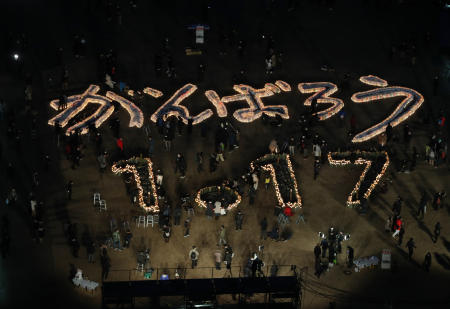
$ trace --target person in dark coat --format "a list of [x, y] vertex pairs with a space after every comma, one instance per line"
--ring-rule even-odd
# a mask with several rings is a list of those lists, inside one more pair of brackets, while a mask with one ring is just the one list
[[347, 247], [347, 254], [348, 262], [348, 266], [350, 269], [353, 265], [354, 255], [354, 249], [352, 247], [348, 246]]
[[174, 210], [174, 225], [180, 225], [181, 216], [182, 214], [182, 210], [181, 205], [177, 205], [175, 209]]
[[434, 229], [434, 235], [432, 239], [434, 244], [435, 243], [436, 243], [440, 235], [441, 227], [440, 222], [437, 222]]
[[322, 254], [322, 258], [325, 258], [328, 247], [328, 243], [327, 239], [323, 238], [321, 242], [320, 246], [321, 244]]
[[400, 215], [401, 211], [402, 203], [403, 201], [401, 197], [398, 197], [398, 199], [396, 201], [393, 205], [393, 211], [395, 216], [396, 216]]
[[314, 247], [314, 251], [315, 259], [318, 260], [319, 260], [321, 255], [321, 251], [320, 244], [318, 244]]
[[386, 128], [386, 129], [385, 133], [386, 131], [387, 142], [389, 142], [391, 140], [393, 132], [393, 128], [391, 124], [392, 123], [389, 123]]
[[186, 167], [187, 167], [186, 162], [184, 156], [180, 153], [178, 153], [176, 159], [176, 164], [175, 173], [178, 171], [180, 171], [181, 175], [180, 178], [184, 178], [185, 177]]
[[108, 276], [111, 265], [109, 256], [105, 255], [102, 255], [101, 261], [102, 267], [102, 280], [106, 280]]
[[244, 216], [241, 211], [238, 211], [235, 216], [235, 220], [236, 230], [242, 230], [243, 216], [244, 218]]
[[267, 237], [267, 226], [268, 226], [267, 222], [267, 218], [265, 216], [262, 221], [260, 223], [261, 230], [261, 234], [260, 238], [265, 240]]

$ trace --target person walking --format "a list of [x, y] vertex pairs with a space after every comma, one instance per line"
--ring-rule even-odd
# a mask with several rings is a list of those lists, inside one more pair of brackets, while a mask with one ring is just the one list
[[191, 260], [191, 266], [193, 270], [196, 266], [197, 267], [199, 255], [199, 253], [196, 247], [197, 246], [192, 246], [192, 248], [189, 252], [189, 256]]
[[408, 260], [411, 261], [412, 259], [412, 255], [413, 257], [414, 250], [416, 247], [415, 243], [413, 239], [414, 238], [410, 238], [406, 245], [406, 246], [408, 249]]
[[435, 224], [434, 231], [434, 236], [432, 237], [433, 243], [436, 243], [440, 235], [441, 227], [440, 222], [438, 222]]
[[223, 224], [222, 226], [221, 224], [221, 227], [219, 231], [219, 236], [218, 245], [225, 245], [227, 244], [226, 237], [226, 229]]
[[244, 216], [240, 210], [236, 213], [235, 218], [236, 231], [237, 230], [242, 230], [242, 225]]
[[432, 259], [431, 253], [430, 252], [426, 252], [428, 253], [425, 255], [424, 263], [423, 261], [423, 267], [426, 272], [430, 272], [429, 271], [431, 265]]
[[267, 226], [268, 228], [267, 218], [265, 217], [261, 220], [260, 224], [261, 230], [260, 238], [264, 240], [267, 238]]

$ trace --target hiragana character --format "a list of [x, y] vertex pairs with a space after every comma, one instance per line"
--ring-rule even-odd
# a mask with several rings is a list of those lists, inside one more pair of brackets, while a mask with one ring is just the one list
[[[67, 108], [61, 112], [56, 116], [48, 121], [48, 125], [54, 125], [58, 122], [61, 127], [65, 127], [69, 121], [69, 120], [73, 118], [86, 108], [89, 103], [99, 104], [100, 106], [97, 111], [87, 118], [67, 129], [66, 134], [68, 135], [79, 128], [81, 134], [87, 133], [89, 125], [93, 123], [98, 127], [113, 113], [114, 107], [111, 100], [107, 97], [95, 94], [99, 91], [100, 87], [96, 85], [90, 85], [84, 93], [80, 95], [72, 95], [67, 98]], [[53, 109], [58, 110], [59, 108], [59, 100], [51, 100], [50, 105]]]
[[[113, 100], [117, 101], [121, 106], [127, 110], [131, 118], [130, 123], [130, 127], [135, 126], [139, 128], [142, 127], [144, 119], [142, 111], [132, 102], [108, 90], [105, 96], [99, 95], [96, 93], [99, 91], [100, 87], [96, 85], [90, 85], [84, 93], [80, 95], [74, 95], [67, 98], [67, 108], [61, 112], [56, 116], [48, 121], [49, 125], [54, 125], [57, 121], [61, 127], [66, 126], [68, 122], [86, 108], [89, 103], [100, 104], [100, 106], [95, 113], [72, 126], [66, 130], [66, 134], [68, 135], [72, 132], [79, 130], [81, 134], [87, 133], [91, 124], [94, 124], [98, 128], [103, 122], [107, 120], [114, 110]], [[57, 110], [59, 109], [59, 100], [54, 100], [49, 103], [51, 107]]]
[[118, 95], [113, 92], [107, 91], [106, 96], [108, 98], [112, 100], [116, 101], [129, 113], [130, 117], [129, 127], [135, 127], [140, 128], [143, 126], [144, 120], [143, 112], [132, 102]]
[[337, 92], [338, 88], [335, 84], [328, 82], [314, 82], [310, 83], [299, 83], [298, 88], [300, 92], [304, 93], [308, 93], [315, 92], [315, 94], [309, 97], [303, 104], [307, 106], [311, 106], [312, 101], [315, 100], [319, 105], [320, 103], [327, 104], [331, 104], [334, 105], [322, 111], [314, 113], [318, 118], [320, 120], [325, 120], [331, 117], [336, 114], [344, 107], [344, 103], [341, 99], [335, 98], [330, 98], [331, 95]]
[[[156, 89], [148, 87], [145, 87], [142, 92], [155, 98], [158, 98], [162, 96], [163, 94], [162, 92]], [[132, 97], [136, 96], [135, 95], [135, 91], [131, 89], [127, 91], [127, 94]], [[137, 91], [138, 94], [141, 94], [139, 93], [141, 92]]]
[[379, 123], [364, 131], [355, 135], [351, 142], [355, 143], [367, 141], [373, 137], [384, 132], [389, 124], [394, 127], [402, 122], [415, 113], [416, 110], [421, 106], [424, 101], [423, 95], [412, 89], [398, 86], [384, 87], [388, 85], [387, 81], [372, 75], [360, 77], [360, 81], [365, 84], [382, 87], [384, 88], [380, 88], [353, 94], [351, 98], [354, 103], [362, 103], [389, 98], [401, 96], [401, 97], [405, 97], [390, 116]]
[[264, 114], [265, 114], [271, 117], [278, 115], [285, 119], [289, 119], [288, 108], [284, 105], [275, 105], [265, 106], [262, 101], [261, 98], [274, 95], [274, 92], [270, 88], [275, 85], [272, 84], [261, 89], [255, 89], [247, 85], [239, 84], [232, 88], [240, 94], [230, 95], [232, 96], [225, 96], [221, 100], [215, 91], [211, 90], [206, 91], [205, 94], [212, 104], [216, 107], [219, 117], [227, 117], [227, 110], [224, 104], [237, 101], [246, 101], [250, 107], [236, 110], [233, 115], [239, 122], [251, 122], [259, 118]]
[[192, 84], [187, 84], [175, 92], [175, 94], [154, 112], [151, 117], [151, 120], [156, 123], [158, 118], [162, 118], [165, 119], [170, 116], [181, 117], [183, 123], [188, 124], [188, 120], [192, 118], [192, 124], [195, 125], [200, 123], [207, 119], [213, 115], [212, 109], [207, 109], [199, 114], [195, 116], [190, 116], [189, 110], [184, 106], [180, 105], [182, 100], [189, 96], [196, 91], [197, 87]]

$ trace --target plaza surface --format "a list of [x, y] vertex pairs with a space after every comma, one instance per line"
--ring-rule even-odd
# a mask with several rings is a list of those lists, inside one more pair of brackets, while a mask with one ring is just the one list
[[[321, 122], [315, 129], [334, 150], [348, 145], [349, 115], [356, 114], [358, 132], [385, 118], [399, 102], [392, 100], [361, 104], [351, 103], [350, 96], [366, 88], [357, 80], [360, 76], [373, 74], [387, 80], [389, 84], [413, 88], [425, 96], [425, 103], [408, 122], [414, 133], [412, 144], [422, 153], [440, 109], [448, 113], [448, 81], [442, 77], [438, 94], [433, 96], [432, 81], [434, 76], [445, 74], [442, 69], [445, 58], [439, 51], [439, 11], [434, 5], [408, 0], [402, 5], [389, 1], [336, 1], [333, 10], [315, 1], [300, 1], [295, 10], [288, 12], [287, 2], [279, 1], [268, 11], [257, 1], [215, 3], [206, 15], [201, 4], [189, 4], [185, 1], [141, 3], [135, 13], [123, 2], [123, 24], [107, 23], [102, 7], [90, 1], [81, 1], [77, 7], [65, 1], [10, 1], [1, 11], [2, 27], [28, 33], [29, 47], [21, 75], [6, 74], [11, 59], [3, 59], [0, 95], [16, 112], [23, 135], [21, 146], [17, 149], [5, 138], [6, 124], [2, 123], [2, 172], [10, 161], [17, 167], [13, 180], [2, 177], [2, 200], [11, 186], [18, 188], [20, 200], [15, 210], [2, 205], [2, 213], [9, 214], [12, 238], [10, 255], [0, 263], [1, 307], [14, 308], [24, 305], [98, 308], [101, 303], [101, 290], [91, 294], [75, 288], [69, 279], [71, 266], [80, 267], [91, 280], [100, 281], [101, 268], [97, 250], [95, 264], [89, 264], [82, 246], [79, 258], [73, 258], [64, 235], [63, 223], [69, 220], [78, 224], [79, 240], [85, 231], [100, 239], [109, 232], [109, 219], [130, 220], [134, 235], [131, 248], [120, 252], [109, 250], [112, 265], [109, 280], [124, 280], [130, 273], [115, 271], [133, 269], [136, 265], [136, 251], [146, 247], [151, 249], [150, 265], [155, 268], [189, 267], [188, 250], [195, 244], [200, 252], [199, 267], [213, 267], [218, 231], [221, 224], [227, 227], [228, 240], [235, 253], [232, 265], [243, 266], [251, 253], [264, 244], [265, 264], [296, 265], [301, 270], [304, 283], [302, 308], [327, 308], [329, 302], [335, 301], [338, 308], [378, 308], [391, 301], [399, 308], [448, 308], [449, 302], [446, 283], [449, 279], [450, 260], [449, 207], [434, 212], [430, 206], [423, 222], [415, 217], [422, 190], [450, 192], [450, 178], [447, 164], [435, 169], [419, 159], [416, 171], [408, 174], [397, 173], [394, 161], [386, 174], [393, 179], [387, 193], [378, 196], [369, 202], [370, 211], [364, 216], [345, 206], [346, 199], [362, 172], [361, 168], [322, 166], [318, 179], [313, 181], [313, 160], [298, 153], [291, 158], [303, 202], [304, 223], [291, 222], [292, 238], [284, 243], [259, 239], [259, 221], [267, 215], [270, 230], [276, 220], [272, 215], [276, 200], [272, 186], [265, 192], [261, 180], [254, 205], [249, 205], [246, 196], [239, 207], [245, 216], [242, 232], [234, 230], [234, 210], [217, 221], [207, 221], [202, 209], [196, 208], [189, 237], [184, 239], [181, 225], [172, 227], [172, 237], [166, 244], [158, 228], [137, 228], [132, 221], [135, 207], [130, 204], [122, 178], [109, 171], [99, 174], [93, 144], [88, 145], [79, 169], [72, 170], [61, 149], [56, 148], [53, 131], [46, 123], [55, 113], [47, 104], [59, 96], [58, 82], [62, 67], [56, 65], [56, 49], [65, 46], [64, 58], [70, 72], [70, 94], [82, 93], [90, 83], [96, 82], [96, 54], [111, 47], [118, 51], [118, 78], [137, 90], [149, 86], [164, 91], [164, 96], [158, 99], [148, 99], [142, 107], [147, 124], [152, 113], [179, 88], [190, 81], [198, 86], [197, 92], [183, 102], [194, 115], [212, 106], [203, 95], [204, 90], [214, 89], [220, 96], [234, 94], [232, 76], [244, 67], [246, 82], [257, 89], [278, 79], [288, 82], [294, 90], [264, 100], [266, 104], [282, 104], [288, 106], [290, 117], [279, 129], [263, 125], [261, 119], [247, 125], [228, 118], [241, 132], [239, 149], [225, 155], [226, 159], [212, 175], [208, 171], [196, 173], [195, 153], [203, 150], [205, 157], [214, 151], [214, 133], [219, 121], [216, 113], [206, 122], [210, 129], [206, 140], [201, 138], [199, 128], [195, 126], [191, 136], [175, 137], [172, 152], [165, 152], [155, 125], [150, 125], [155, 141], [154, 165], [164, 172], [164, 184], [173, 208], [182, 191], [194, 195], [200, 188], [242, 175], [251, 161], [268, 152], [269, 142], [274, 138], [281, 141], [298, 132], [297, 119], [308, 110], [301, 104], [309, 96], [300, 94], [296, 86], [300, 82], [327, 81], [340, 85], [346, 72], [351, 76], [348, 88], [333, 95], [344, 100], [347, 118], [342, 128], [337, 117]], [[319, 279], [314, 276], [314, 246], [319, 241], [318, 232], [325, 232], [331, 225], [351, 234], [351, 239], [342, 244], [355, 248], [355, 257], [379, 255], [383, 249], [392, 249], [393, 271], [371, 269], [349, 275], [345, 273], [345, 250], [339, 257], [337, 265]], [[31, 189], [31, 172], [39, 170], [41, 184], [36, 193], [46, 204], [46, 234], [43, 244], [37, 244], [31, 239], [26, 197]], [[397, 247], [391, 235], [384, 232], [385, 219], [391, 214], [391, 206], [399, 194], [404, 200], [405, 242], [412, 236], [417, 244], [412, 263], [407, 261], [407, 247]], [[33, 107], [39, 114], [39, 133], [37, 141], [31, 141], [29, 134], [29, 123], [23, 110], [23, 72], [33, 73]], [[178, 77], [174, 80], [155, 77], [153, 59], [165, 37], [169, 37]], [[186, 27], [206, 17], [211, 29], [206, 35], [205, 54], [200, 57], [184, 55], [184, 48], [190, 45], [195, 35]], [[261, 31], [273, 34], [276, 51], [283, 51], [283, 65], [270, 76], [265, 75], [264, 64], [267, 42], [258, 40]], [[120, 116], [126, 152], [131, 154], [147, 147], [143, 130], [125, 127], [130, 116], [121, 109]], [[220, 56], [218, 28], [229, 34], [231, 25], [235, 25], [236, 39], [246, 41], [245, 56], [238, 58], [235, 45], [226, 48], [227, 54]], [[413, 67], [407, 57], [389, 59], [390, 47], [404, 41], [416, 43], [417, 61]], [[72, 35], [83, 32], [88, 43], [87, 57], [75, 61], [70, 51]], [[175, 156], [179, 151], [185, 155], [188, 165], [186, 178], [182, 180], [174, 174]], [[98, 190], [108, 203], [108, 211], [100, 213], [92, 206], [92, 193]], [[115, 142], [106, 122], [101, 128], [106, 151], [115, 154]], [[430, 236], [437, 220], [443, 227], [441, 240], [433, 244]], [[428, 251], [434, 256], [429, 274], [419, 267]], [[207, 66], [204, 82], [197, 82], [197, 68], [201, 58]], [[72, 200], [66, 201], [64, 187], [68, 180], [74, 180]], [[43, 171], [43, 155], [49, 153], [53, 164], [48, 174]], [[401, 144], [393, 146], [400, 159], [410, 154]], [[209, 276], [204, 269], [188, 272], [193, 277]], [[228, 108], [228, 115], [245, 104], [233, 103]], [[324, 63], [334, 68], [334, 73], [319, 70]], [[427, 43], [424, 36], [429, 30], [432, 40]], [[401, 125], [393, 131], [402, 138]], [[373, 145], [373, 141], [360, 147]]]

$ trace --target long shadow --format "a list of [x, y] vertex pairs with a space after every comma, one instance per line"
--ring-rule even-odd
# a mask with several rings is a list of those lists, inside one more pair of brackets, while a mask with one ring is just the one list
[[450, 253], [450, 241], [449, 241], [444, 237], [442, 237], [442, 241], [444, 245], [448, 252], [449, 251]]
[[446, 254], [440, 254], [436, 252], [435, 251], [434, 255], [437, 262], [443, 267], [447, 270], [450, 270], [450, 257]]

